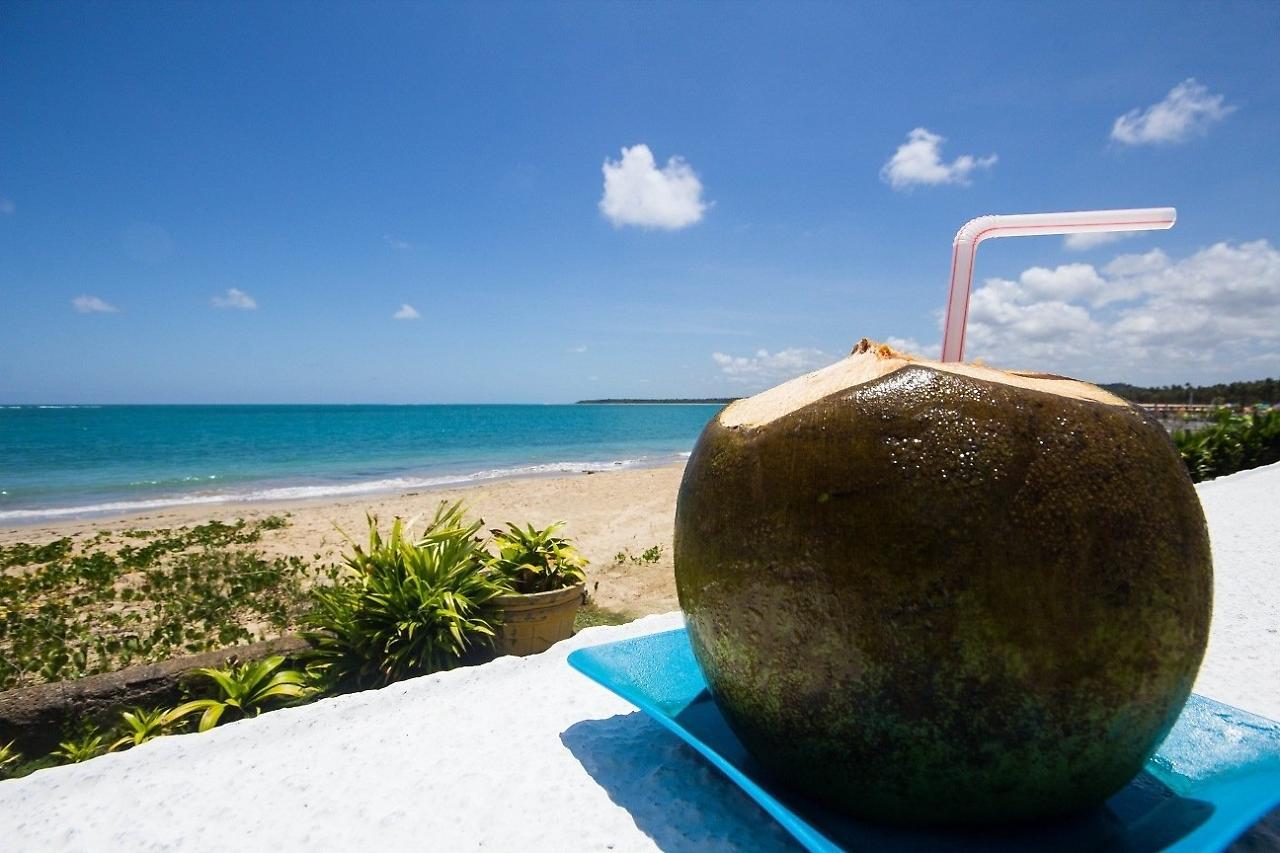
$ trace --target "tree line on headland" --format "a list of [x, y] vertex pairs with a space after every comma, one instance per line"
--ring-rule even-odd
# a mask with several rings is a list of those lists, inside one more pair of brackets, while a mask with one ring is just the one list
[[688, 405], [697, 404], [711, 404], [726, 405], [740, 398], [727, 397], [723, 398], [609, 398], [578, 400], [577, 404], [587, 405], [592, 404], [682, 404]]
[[1280, 401], [1280, 381], [1272, 377], [1258, 380], [1225, 383], [1201, 386], [1193, 386], [1189, 384], [1154, 387], [1140, 387], [1122, 383], [1105, 384], [1100, 387], [1134, 403], [1207, 404], [1250, 406], [1259, 403], [1275, 404]]

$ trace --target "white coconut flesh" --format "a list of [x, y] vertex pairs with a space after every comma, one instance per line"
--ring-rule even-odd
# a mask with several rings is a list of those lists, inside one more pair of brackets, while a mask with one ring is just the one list
[[724, 409], [717, 419], [725, 428], [760, 427], [830, 395], [874, 381], [912, 365], [989, 382], [1117, 407], [1128, 407], [1127, 401], [1092, 384], [1051, 374], [1002, 370], [974, 363], [946, 363], [925, 359], [896, 351], [885, 345], [863, 339], [849, 356], [829, 366], [799, 377], [749, 398], [736, 401]]

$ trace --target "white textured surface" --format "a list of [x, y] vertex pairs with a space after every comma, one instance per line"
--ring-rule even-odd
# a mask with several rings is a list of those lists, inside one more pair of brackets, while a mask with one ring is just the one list
[[[680, 615], [667, 613], [615, 628], [594, 628], [534, 658], [510, 658], [224, 726], [206, 734], [164, 738], [134, 750], [0, 784], [0, 847], [6, 851], [187, 849], [284, 850], [406, 849], [523, 851], [546, 850], [738, 850], [786, 848], [790, 841], [761, 810], [666, 731], [566, 665], [564, 657], [575, 648], [679, 627]], [[1280, 714], [1280, 465], [1217, 480], [1200, 488], [1213, 542], [1215, 562], [1215, 613], [1209, 650], [1195, 689], [1211, 697], [1277, 719]]]
[[680, 627], [680, 614], [666, 614], [614, 628], [593, 628], [539, 656], [498, 661], [269, 714], [199, 734], [162, 738], [132, 750], [0, 784], [0, 851], [283, 850], [725, 850], [784, 847], [789, 840], [753, 802], [677, 740], [634, 708], [568, 667], [564, 657], [574, 648]]
[[1209, 527], [1215, 573], [1213, 616], [1209, 644], [1194, 691], [1222, 702], [1280, 721], [1280, 463], [1203, 483], [1197, 487]]

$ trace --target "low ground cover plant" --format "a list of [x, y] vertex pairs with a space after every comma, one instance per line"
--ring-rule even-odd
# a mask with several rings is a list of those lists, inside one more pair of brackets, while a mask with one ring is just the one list
[[617, 553], [614, 558], [614, 565], [623, 566], [628, 563], [638, 566], [655, 564], [660, 561], [664, 548], [658, 543], [644, 550], [638, 555], [631, 553], [629, 548]]
[[227, 713], [233, 719], [259, 715], [265, 710], [305, 699], [319, 692], [319, 688], [310, 685], [307, 677], [302, 671], [281, 668], [286, 660], [283, 656], [273, 656], [266, 659], [230, 666], [224, 669], [201, 668], [194, 671], [195, 675], [211, 680], [218, 690], [216, 696], [191, 700], [162, 715], [155, 724], [161, 727], [172, 725], [193, 714], [200, 713], [198, 731], [203, 732], [215, 727]]
[[77, 763], [91, 759], [107, 752], [110, 747], [108, 735], [93, 727], [89, 727], [78, 736], [61, 743], [52, 755], [63, 763]]
[[253, 547], [263, 532], [285, 525], [287, 520], [274, 516], [253, 522], [215, 523], [160, 531], [130, 530], [119, 534], [101, 533], [81, 543], [65, 537], [43, 545], [20, 543], [0, 548], [0, 690], [79, 677], [251, 641], [296, 628], [308, 606], [303, 584], [316, 572], [299, 557], [267, 558]]
[[112, 743], [110, 750], [115, 750], [137, 746], [167, 733], [173, 726], [168, 712], [162, 709], [151, 709], [135, 708], [121, 713], [124, 733]]
[[27, 762], [10, 744], [0, 748], [0, 779], [19, 777], [46, 767], [85, 761], [104, 754], [136, 747], [162, 736], [192, 732], [203, 732], [223, 723], [258, 715], [264, 712], [309, 701], [323, 694], [303, 670], [284, 667], [286, 659], [280, 655], [262, 660], [238, 664], [229, 662], [224, 668], [203, 668], [194, 671], [186, 686], [190, 699], [174, 708], [133, 708], [122, 712], [114, 725], [99, 726], [87, 720], [80, 720], [72, 726], [65, 740], [49, 755]]
[[1198, 482], [1274, 463], [1280, 461], [1280, 408], [1246, 414], [1237, 414], [1229, 410], [1222, 410], [1213, 424], [1194, 430], [1178, 430], [1173, 433], [1173, 439], [1193, 481]]

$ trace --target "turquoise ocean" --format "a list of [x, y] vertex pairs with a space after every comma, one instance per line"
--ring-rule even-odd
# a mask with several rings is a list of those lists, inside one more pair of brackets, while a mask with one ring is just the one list
[[335, 497], [469, 483], [504, 478], [658, 465], [686, 458], [704, 425], [720, 408], [715, 405], [273, 405], [229, 406], [0, 406], [0, 524], [14, 525], [53, 519], [126, 513], [170, 506]]

